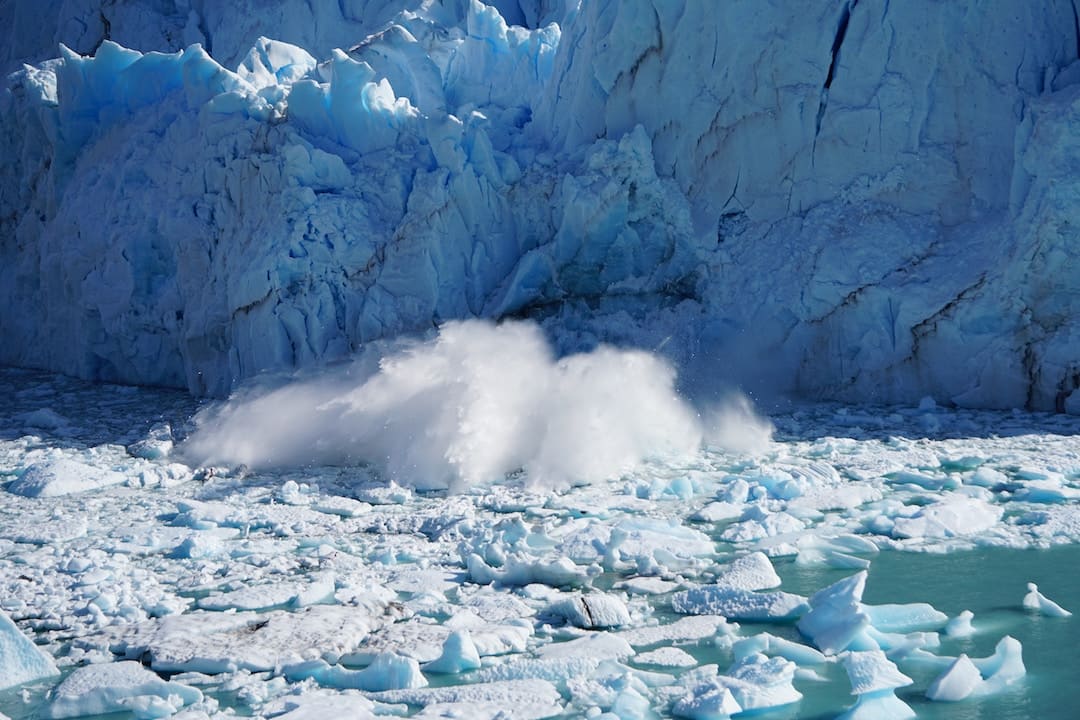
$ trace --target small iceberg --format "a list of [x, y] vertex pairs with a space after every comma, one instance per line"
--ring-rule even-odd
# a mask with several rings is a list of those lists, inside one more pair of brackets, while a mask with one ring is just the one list
[[1069, 617], [1073, 614], [1042, 594], [1035, 583], [1029, 582], [1027, 585], [1028, 592], [1023, 599], [1023, 607], [1029, 610], [1033, 610], [1045, 616], [1062, 618]]
[[994, 654], [986, 658], [973, 660], [962, 654], [952, 662], [942, 675], [935, 679], [927, 689], [926, 696], [935, 701], [955, 702], [970, 697], [979, 697], [997, 693], [1016, 682], [1027, 673], [1022, 660], [1022, 647], [1020, 642], [1007, 635], [996, 646]]
[[895, 696], [895, 689], [911, 685], [913, 681], [905, 675], [879, 649], [869, 651], [849, 651], [842, 660], [852, 685], [852, 694], [859, 696], [857, 703], [837, 720], [900, 720], [916, 717], [916, 713], [904, 702]]

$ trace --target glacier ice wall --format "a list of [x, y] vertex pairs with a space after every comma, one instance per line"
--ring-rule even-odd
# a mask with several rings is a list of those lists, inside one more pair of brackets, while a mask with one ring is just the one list
[[0, 5], [4, 67], [35, 61], [8, 76], [0, 111], [0, 362], [45, 367], [91, 378], [182, 386], [215, 395], [258, 373], [345, 359], [373, 341], [423, 331], [453, 318], [527, 316], [541, 319], [566, 350], [602, 340], [662, 348], [695, 380], [727, 379], [762, 388], [850, 400], [900, 401], [927, 395], [969, 406], [1024, 406], [1080, 412], [1080, 275], [1073, 270], [1076, 239], [1080, 21], [1072, 3], [952, 0], [914, 5], [877, 0], [816, 0], [799, 5], [742, 1], [572, 0], [399, 0], [334, 2], [49, 2], [57, 24], [41, 23], [24, 3]]

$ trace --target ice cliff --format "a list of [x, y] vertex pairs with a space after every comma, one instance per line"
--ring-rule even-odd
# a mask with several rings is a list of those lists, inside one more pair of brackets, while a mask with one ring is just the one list
[[740, 0], [500, 0], [265, 2], [46, 0], [0, 5], [0, 63], [10, 70], [0, 109], [0, 363], [49, 368], [89, 378], [187, 387], [197, 393], [221, 394], [259, 372], [310, 366], [345, 358], [370, 343], [468, 316], [539, 319], [565, 350], [603, 341], [664, 349], [691, 379], [722, 378], [760, 388], [850, 400], [902, 401], [927, 395], [966, 406], [1024, 406], [1080, 412], [1080, 249], [1080, 20], [1072, 2], [815, 0], [797, 4]]

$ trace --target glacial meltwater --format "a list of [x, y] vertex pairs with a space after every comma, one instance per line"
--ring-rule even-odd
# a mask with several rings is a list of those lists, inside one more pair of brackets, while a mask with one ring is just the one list
[[[1076, 665], [1080, 655], [1080, 615], [1069, 618], [1046, 617], [1024, 609], [1021, 604], [1029, 581], [1037, 582], [1039, 589], [1071, 610], [1080, 609], [1080, 546], [1070, 545], [1041, 550], [998, 548], [982, 548], [943, 554], [927, 553], [883, 552], [873, 559], [863, 600], [869, 604], [927, 602], [952, 617], [967, 609], [973, 613], [974, 635], [954, 639], [943, 636], [937, 654], [954, 656], [964, 653], [971, 657], [988, 657], [1004, 634], [1021, 641], [1027, 675], [1004, 692], [983, 698], [946, 703], [931, 702], [925, 697], [926, 688], [942, 670], [899, 661], [897, 666], [916, 682], [896, 693], [916, 711], [920, 719], [946, 720], [1067, 720], [1076, 717], [1080, 702], [1080, 683], [1076, 683]], [[840, 672], [836, 682], [817, 687], [811, 682], [795, 683], [806, 696], [799, 707], [788, 715], [801, 718], [833, 718], [839, 707], [852, 704], [846, 677]], [[789, 562], [776, 562], [776, 568], [789, 592], [810, 593], [851, 573], [840, 570], [802, 567]]]

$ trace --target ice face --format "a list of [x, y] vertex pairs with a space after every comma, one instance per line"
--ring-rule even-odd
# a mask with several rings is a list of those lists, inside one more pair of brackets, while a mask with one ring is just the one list
[[[168, 385], [221, 396], [258, 374], [340, 362], [370, 343], [467, 317], [537, 316], [565, 350], [581, 350], [598, 340], [665, 349], [701, 385], [741, 379], [763, 391], [924, 403], [920, 415], [929, 429], [944, 405], [1077, 410], [1075, 247], [1056, 229], [1074, 224], [1076, 70], [1070, 5], [993, 2], [973, 21], [961, 5], [936, 5], [927, 13], [877, 0], [842, 5], [818, 0], [799, 13], [690, 2], [682, 13], [610, 0], [513, 2], [387, 0], [319, 5], [289, 0], [269, 11], [255, 3], [155, 5], [49, 1], [40, 16], [10, 2], [0, 9], [5, 86], [0, 109], [0, 233], [8, 240], [0, 250], [0, 360], [93, 378]], [[928, 517], [926, 523], [902, 523], [897, 537], [957, 530]]]

